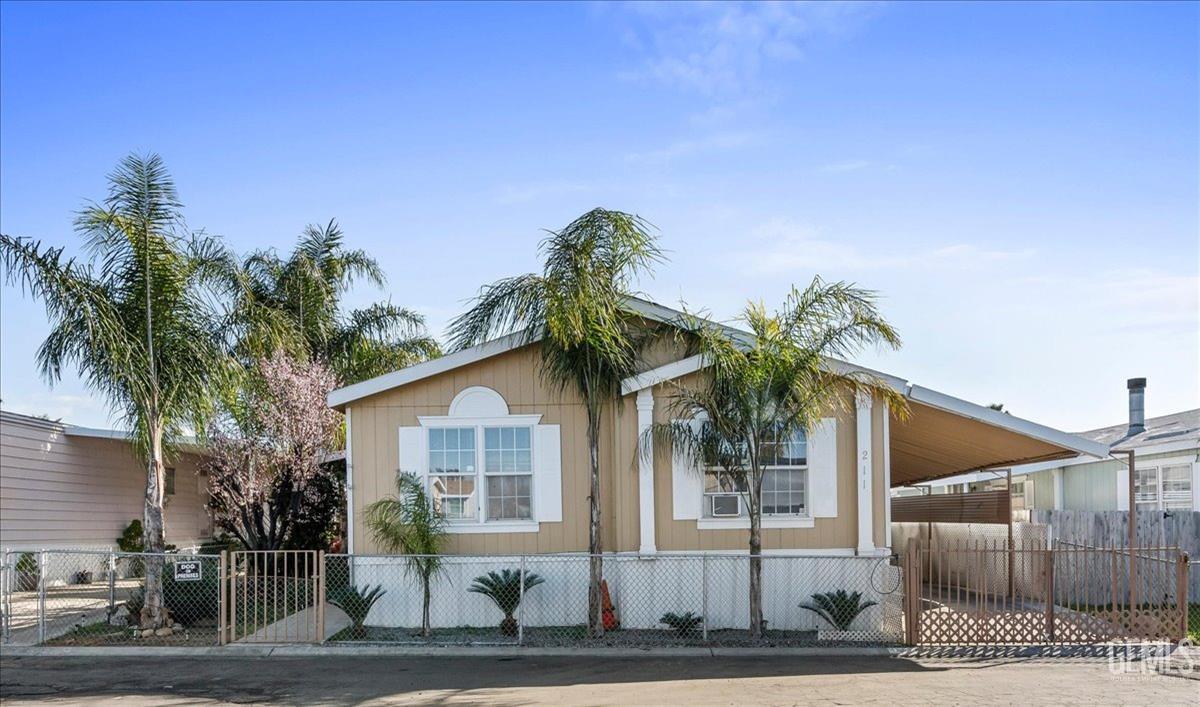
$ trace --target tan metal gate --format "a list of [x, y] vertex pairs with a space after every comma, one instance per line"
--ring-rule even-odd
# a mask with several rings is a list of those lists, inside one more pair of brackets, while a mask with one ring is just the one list
[[1148, 641], [1178, 641], [1186, 635], [1188, 570], [1187, 555], [1176, 548], [1100, 548], [1057, 543], [1052, 548], [1019, 543], [1010, 548], [1004, 541], [977, 541], [926, 545], [912, 538], [905, 553], [905, 628], [907, 641], [914, 645], [1023, 645], [1090, 644], [1129, 640]]
[[324, 551], [238, 551], [221, 555], [221, 583], [219, 633], [222, 643], [318, 643], [324, 640], [325, 610]]

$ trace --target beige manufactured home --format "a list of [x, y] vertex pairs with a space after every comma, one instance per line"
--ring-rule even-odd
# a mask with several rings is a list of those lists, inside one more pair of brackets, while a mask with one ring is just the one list
[[[423, 479], [438, 508], [449, 519], [450, 552], [465, 555], [506, 555], [587, 552], [589, 471], [584, 407], [574, 392], [547, 385], [539, 373], [539, 347], [517, 333], [332, 392], [328, 403], [346, 414], [348, 430], [347, 459], [350, 552], [368, 554], [380, 551], [362, 524], [365, 506], [394, 491], [397, 472], [413, 473]], [[807, 554], [870, 555], [890, 553], [890, 487], [1006, 464], [1108, 454], [1103, 445], [933, 391], [885, 374], [878, 374], [910, 400], [911, 416], [901, 424], [879, 400], [849, 399], [818, 426], [788, 442], [788, 454], [769, 469], [764, 485], [764, 549], [768, 552], [802, 551]], [[743, 502], [708, 475], [659, 448], [644, 456], [636, 450], [640, 431], [668, 417], [669, 382], [704, 373], [702, 361], [673, 346], [663, 344], [647, 355], [640, 373], [623, 382], [621, 398], [608, 407], [601, 429], [603, 540], [605, 552], [637, 554], [746, 551], [748, 521]], [[682, 313], [644, 300], [630, 300], [628, 306], [653, 326], [670, 327], [681, 321]]]
[[[515, 555], [588, 551], [588, 455], [584, 407], [574, 391], [555, 389], [541, 380], [538, 345], [517, 333], [334, 391], [328, 403], [347, 414], [349, 548], [354, 553], [379, 552], [362, 521], [365, 507], [394, 491], [397, 472], [419, 475], [449, 523], [450, 551], [462, 555]], [[793, 451], [768, 472], [764, 487], [763, 548], [769, 552], [801, 551], [834, 555], [886, 555], [890, 550], [890, 487], [1011, 463], [1106, 455], [1105, 446], [880, 374], [910, 401], [911, 415], [904, 423], [894, 420], [880, 401], [853, 400], [787, 446]], [[623, 396], [608, 407], [601, 428], [601, 502], [605, 552], [649, 554], [659, 552], [744, 552], [748, 525], [743, 501], [715, 483], [716, 479], [656, 448], [651, 456], [637, 454], [637, 436], [653, 422], [667, 419], [670, 382], [703, 374], [702, 361], [673, 346], [659, 346], [645, 358], [641, 372], [623, 383]], [[644, 300], [630, 300], [629, 307], [657, 327], [677, 325], [683, 313]]]
[[[116, 549], [116, 540], [131, 520], [142, 518], [146, 468], [135, 456], [128, 436], [118, 431], [86, 428], [4, 411], [0, 413], [0, 548], [13, 551], [49, 549]], [[168, 463], [165, 516], [166, 542], [182, 547], [194, 546], [212, 536], [212, 526], [205, 509], [207, 494], [205, 477], [198, 475], [198, 457], [192, 453], [182, 453]]]

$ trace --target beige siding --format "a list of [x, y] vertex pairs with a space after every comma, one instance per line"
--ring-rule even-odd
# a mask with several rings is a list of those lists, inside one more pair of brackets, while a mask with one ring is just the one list
[[[529, 346], [351, 403], [352, 434], [355, 553], [382, 552], [363, 524], [366, 506], [395, 491], [394, 481], [399, 465], [399, 427], [418, 425], [419, 415], [447, 415], [450, 402], [459, 391], [474, 384], [489, 387], [503, 396], [512, 414], [542, 414], [542, 424], [560, 424], [563, 501], [563, 523], [542, 523], [538, 533], [451, 534], [447, 551], [462, 554], [546, 553], [587, 551], [588, 542], [589, 459], [586, 432], [586, 411], [574, 391], [560, 391], [545, 384], [538, 371], [538, 347]], [[612, 549], [612, 514], [617, 511], [615, 504], [604, 502], [611, 497], [611, 488], [602, 488], [601, 499], [607, 522], [606, 549]], [[602, 439], [612, 439], [612, 414], [601, 427]], [[602, 469], [612, 468], [611, 449], [602, 453]]]
[[[584, 552], [588, 546], [588, 498], [589, 476], [585, 409], [576, 393], [548, 387], [539, 374], [537, 346], [528, 346], [351, 403], [355, 552], [364, 553], [381, 552], [364, 525], [365, 507], [394, 491], [394, 481], [399, 465], [399, 427], [419, 425], [418, 415], [445, 416], [455, 395], [466, 387], [478, 385], [492, 388], [505, 398], [511, 414], [541, 414], [543, 424], [561, 424], [562, 460], [563, 522], [541, 524], [537, 533], [450, 534], [447, 550], [452, 553], [481, 554]], [[640, 544], [637, 448], [637, 414], [634, 395], [606, 409], [601, 431], [603, 545], [605, 551], [634, 552]], [[764, 529], [765, 549], [845, 549], [857, 546], [857, 503], [855, 477], [856, 429], [853, 402], [848, 400], [846, 410], [838, 413], [839, 517], [816, 520], [813, 529]], [[745, 530], [698, 530], [695, 521], [673, 521], [670, 453], [656, 449], [655, 499], [659, 551], [736, 550], [747, 547]], [[875, 543], [882, 546], [886, 491], [883, 470], [882, 402], [875, 405], [873, 419]], [[655, 420], [665, 421], [667, 388], [656, 387]], [[664, 347], [654, 353], [658, 365], [680, 354], [679, 348]]]
[[[97, 547], [115, 547], [117, 537], [131, 520], [142, 518], [145, 477], [144, 467], [134, 456], [129, 442], [65, 435], [61, 425], [5, 413], [0, 420], [0, 547], [18, 549]], [[175, 495], [168, 497], [165, 518], [167, 543], [185, 546], [211, 536], [205, 509], [204, 478], [198, 475], [196, 457], [185, 454], [167, 464], [176, 469]]]

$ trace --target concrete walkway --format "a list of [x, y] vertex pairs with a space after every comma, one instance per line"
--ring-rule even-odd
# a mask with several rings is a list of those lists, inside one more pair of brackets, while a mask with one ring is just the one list
[[[315, 607], [309, 607], [266, 626], [246, 637], [239, 639], [237, 643], [308, 643], [317, 642], [318, 622]], [[349, 617], [335, 606], [325, 603], [325, 618], [324, 635], [320, 637], [321, 643], [351, 625]]]

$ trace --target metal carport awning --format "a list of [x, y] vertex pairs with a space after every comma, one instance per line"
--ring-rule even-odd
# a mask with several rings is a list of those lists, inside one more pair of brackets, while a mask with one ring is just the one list
[[1108, 446], [912, 384], [905, 393], [909, 401], [910, 417], [904, 421], [893, 419], [890, 424], [891, 486], [905, 486], [978, 470], [1087, 455], [1102, 458], [1109, 454]]

